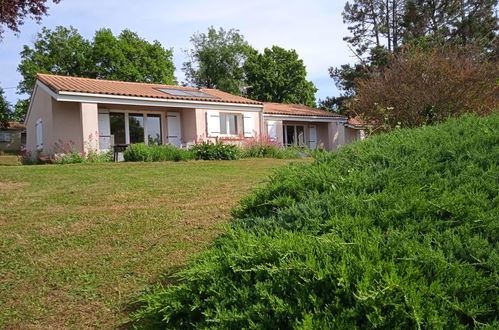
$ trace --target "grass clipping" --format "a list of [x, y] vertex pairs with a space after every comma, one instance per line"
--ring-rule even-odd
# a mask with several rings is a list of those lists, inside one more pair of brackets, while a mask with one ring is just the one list
[[459, 328], [487, 326], [498, 329], [499, 207], [499, 113], [487, 117], [465, 116], [438, 126], [399, 130], [387, 135], [376, 136], [320, 157], [312, 164], [300, 164], [277, 171], [267, 186], [247, 197], [235, 212], [236, 220], [210, 249], [200, 255], [187, 269], [176, 275], [178, 284], [157, 288], [143, 298], [143, 307], [132, 316], [138, 327], [219, 328]]

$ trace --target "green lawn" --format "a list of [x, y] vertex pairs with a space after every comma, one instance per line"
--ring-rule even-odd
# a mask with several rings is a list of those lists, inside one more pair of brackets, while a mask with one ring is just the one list
[[94, 164], [78, 165], [0, 166], [0, 327], [15, 328], [114, 327], [124, 323], [137, 293], [149, 285], [158, 282], [160, 274], [168, 273], [185, 264], [186, 258], [207, 245], [220, 231], [220, 227], [230, 219], [230, 209], [251, 188], [263, 182], [272, 169], [287, 164], [289, 160], [263, 159], [247, 159], [239, 161]]

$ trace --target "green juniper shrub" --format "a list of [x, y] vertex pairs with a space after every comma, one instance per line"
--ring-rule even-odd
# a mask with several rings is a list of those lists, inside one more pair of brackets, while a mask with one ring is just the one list
[[193, 152], [195, 159], [200, 160], [235, 160], [240, 158], [241, 150], [238, 146], [229, 144], [224, 144], [219, 141], [214, 143], [210, 142], [205, 142], [199, 143], [191, 147], [191, 151]]
[[244, 199], [234, 213], [236, 219], [208, 250], [202, 253], [185, 269], [176, 275], [176, 284], [164, 288], [159, 286], [143, 297], [143, 307], [134, 314], [133, 319], [139, 327], [184, 328], [335, 328], [389, 329], [499, 327], [498, 299], [499, 293], [499, 112], [489, 117], [463, 116], [440, 125], [415, 129], [404, 129], [381, 135], [341, 148], [337, 152], [320, 154], [312, 164], [297, 164], [278, 170], [268, 184]]

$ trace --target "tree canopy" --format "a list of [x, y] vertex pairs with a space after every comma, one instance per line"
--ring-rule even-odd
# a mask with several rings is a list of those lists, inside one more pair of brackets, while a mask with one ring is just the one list
[[[171, 49], [165, 49], [157, 40], [151, 43], [141, 38], [135, 33], [129, 30], [123, 30], [118, 36], [114, 36], [111, 30], [103, 29], [96, 31], [93, 41], [87, 40], [81, 36], [75, 28], [58, 26], [53, 30], [43, 28], [41, 32], [36, 35], [33, 45], [24, 45], [18, 70], [23, 78], [18, 86], [18, 93], [31, 94], [35, 81], [36, 73], [47, 73], [80, 77], [155, 83], [176, 84], [174, 73], [175, 68], [172, 60], [173, 54]], [[20, 101], [16, 107], [21, 114], [26, 111], [26, 102]]]
[[270, 48], [265, 48], [263, 53], [253, 52], [248, 58], [244, 65], [244, 70], [248, 87], [246, 92], [248, 97], [263, 102], [296, 103], [311, 106], [315, 106], [315, 93], [317, 89], [312, 82], [306, 79], [306, 68], [303, 62], [299, 57], [295, 50], [287, 50], [277, 46]]
[[252, 49], [243, 36], [235, 29], [231, 29], [227, 31], [221, 28], [217, 31], [213, 26], [209, 28], [207, 33], [197, 33], [192, 36], [190, 40], [193, 44], [193, 48], [185, 51], [188, 57], [187, 61], [183, 63], [183, 70], [185, 74], [187, 82], [198, 87], [215, 88], [234, 94], [240, 94], [244, 83], [243, 65]]
[[[25, 19], [28, 17], [35, 19], [37, 21], [41, 20], [42, 16], [47, 15], [49, 9], [47, 5], [48, 0], [2, 0], [0, 7], [0, 40], [5, 30], [5, 27], [17, 33], [20, 33], [19, 27], [24, 24]], [[61, 0], [52, 0], [53, 3], [59, 3]]]

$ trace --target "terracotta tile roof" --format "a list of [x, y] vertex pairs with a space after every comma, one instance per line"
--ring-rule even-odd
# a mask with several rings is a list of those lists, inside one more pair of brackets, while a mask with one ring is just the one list
[[293, 104], [271, 103], [264, 103], [264, 113], [267, 114], [288, 115], [299, 116], [315, 116], [328, 117], [347, 118], [343, 116], [332, 112], [331, 112], [299, 104]]
[[9, 122], [9, 124], [6, 128], [1, 125], [0, 124], [0, 129], [17, 130], [21, 130], [21, 131], [26, 129], [25, 124], [20, 122]]
[[348, 125], [357, 126], [355, 127], [362, 128], [366, 126], [366, 124], [360, 118], [356, 116], [357, 117], [350, 117], [347, 122]]
[[[37, 73], [37, 79], [56, 93], [62, 91], [109, 95], [114, 95], [163, 99], [190, 100], [229, 103], [252, 104], [260, 105], [263, 103], [214, 89], [175, 86], [158, 84], [127, 82], [73, 77]], [[215, 97], [203, 97], [176, 96], [157, 90], [159, 88], [163, 88], [180, 90], [185, 91], [196, 91], [206, 93]]]

